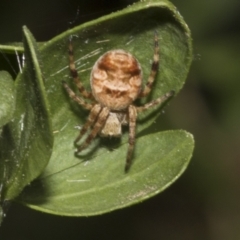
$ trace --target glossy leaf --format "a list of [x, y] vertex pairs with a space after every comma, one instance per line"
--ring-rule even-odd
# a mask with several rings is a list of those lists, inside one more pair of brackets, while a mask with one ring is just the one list
[[182, 131], [167, 131], [144, 136], [138, 139], [135, 154], [137, 157], [134, 163], [134, 169], [128, 174], [123, 173], [124, 159], [126, 154], [127, 144], [123, 144], [121, 148], [117, 148], [112, 150], [102, 149], [98, 152], [94, 158], [84, 162], [79, 162], [74, 165], [68, 167], [40, 178], [28, 188], [21, 197], [26, 201], [30, 207], [40, 210], [55, 214], [75, 216], [92, 215], [98, 214], [120, 208], [125, 207], [148, 198], [162, 191], [177, 179], [187, 167], [193, 151], [193, 140], [192, 135]]
[[[133, 204], [150, 197], [163, 190], [179, 177], [188, 164], [193, 148], [193, 139], [189, 134], [181, 131], [160, 132], [161, 126], [159, 116], [161, 112], [159, 107], [145, 112], [139, 116], [136, 146], [133, 165], [127, 175], [124, 171], [125, 160], [126, 156], [128, 131], [124, 128], [124, 133], [121, 139], [95, 139], [89, 148], [78, 157], [74, 155], [74, 148], [73, 141], [78, 134], [78, 130], [73, 127], [84, 124], [89, 112], [84, 110], [69, 98], [62, 86], [62, 80], [67, 81], [72, 88], [76, 90], [72, 80], [69, 75], [68, 62], [68, 47], [69, 37], [73, 38], [76, 64], [80, 77], [86, 88], [90, 90], [89, 79], [91, 68], [96, 60], [106, 51], [119, 48], [130, 52], [138, 59], [142, 66], [145, 82], [150, 72], [154, 46], [154, 32], [158, 31], [161, 55], [160, 69], [150, 96], [135, 104], [142, 104], [158, 97], [171, 90], [178, 92], [184, 84], [192, 58], [191, 39], [188, 27], [173, 5], [167, 1], [142, 1], [123, 10], [82, 25], [63, 33], [45, 44], [41, 49], [42, 63], [46, 79], [45, 84], [52, 115], [54, 135], [54, 146], [51, 158], [41, 177], [34, 183], [27, 187], [19, 199], [22, 203], [39, 210], [62, 215], [72, 215], [77, 216], [98, 214]], [[153, 122], [157, 133], [153, 134], [148, 128]]]

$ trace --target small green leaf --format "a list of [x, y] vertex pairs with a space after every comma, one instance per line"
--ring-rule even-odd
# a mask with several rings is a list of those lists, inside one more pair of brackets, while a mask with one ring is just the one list
[[[40, 179], [27, 188], [19, 198], [22, 203], [39, 210], [56, 214], [80, 216], [98, 214], [131, 205], [156, 194], [162, 191], [178, 178], [187, 166], [193, 150], [193, 140], [190, 134], [181, 131], [159, 132], [161, 128], [161, 122], [159, 116], [161, 112], [159, 107], [145, 112], [138, 117], [137, 135], [133, 165], [127, 175], [124, 170], [127, 148], [128, 131], [125, 131], [121, 139], [104, 139], [96, 138], [86, 151], [77, 158], [74, 154], [74, 147], [73, 142], [79, 131], [73, 127], [84, 124], [89, 113], [72, 101], [63, 89], [62, 80], [67, 81], [72, 88], [76, 90], [68, 68], [68, 47], [69, 37], [73, 37], [74, 54], [77, 68], [81, 80], [87, 89], [90, 90], [90, 71], [95, 62], [104, 52], [114, 49], [123, 49], [133, 54], [139, 61], [143, 70], [144, 84], [150, 74], [154, 48], [154, 31], [158, 32], [160, 47], [160, 68], [152, 92], [149, 97], [136, 103], [140, 105], [173, 90], [177, 93], [183, 87], [192, 59], [192, 50], [190, 32], [186, 24], [174, 6], [167, 1], [159, 1], [153, 0], [139, 2], [123, 10], [82, 25], [63, 33], [45, 44], [41, 49], [42, 63], [46, 80], [45, 84], [52, 115], [54, 129], [54, 146], [51, 158]], [[153, 122], [157, 133], [153, 134], [148, 128]]]
[[11, 120], [13, 113], [15, 109], [15, 94], [14, 83], [12, 78], [9, 73], [5, 71], [1, 71], [0, 74], [0, 128], [4, 125]]
[[4, 127], [0, 141], [0, 171], [1, 193], [1, 202], [15, 198], [22, 190], [29, 183], [40, 174], [47, 164], [51, 154], [52, 146], [52, 132], [47, 100], [45, 94], [42, 75], [38, 60], [39, 59], [37, 46], [33, 37], [25, 27], [24, 30], [24, 44], [27, 67], [24, 70], [23, 74], [19, 75], [15, 83], [16, 95], [16, 106], [12, 121]]

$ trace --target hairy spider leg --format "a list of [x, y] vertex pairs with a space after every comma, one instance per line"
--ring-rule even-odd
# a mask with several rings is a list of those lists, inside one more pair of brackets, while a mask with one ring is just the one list
[[138, 97], [144, 97], [148, 95], [151, 91], [158, 69], [159, 65], [159, 42], [157, 33], [155, 30], [154, 41], [154, 51], [153, 60], [152, 64], [151, 71], [146, 84], [144, 88], [140, 93]]
[[90, 127], [94, 124], [98, 117], [100, 112], [101, 112], [102, 108], [100, 105], [101, 104], [96, 104], [92, 109], [90, 112], [90, 113], [86, 122], [81, 129], [78, 136], [77, 137], [74, 141], [75, 145], [78, 142], [87, 131], [89, 127]]
[[84, 143], [77, 148], [77, 152], [79, 152], [86, 148], [96, 136], [103, 127], [108, 117], [110, 111], [107, 107], [103, 107], [100, 113], [99, 114], [95, 119], [96, 119], [95, 124], [92, 129], [90, 133], [86, 139]]
[[74, 57], [72, 41], [72, 37], [70, 37], [69, 40], [68, 54], [69, 56], [69, 67], [72, 78], [73, 78], [76, 85], [79, 91], [82, 95], [84, 97], [89, 99], [94, 100], [94, 98], [91, 92], [88, 92], [84, 87], [80, 80], [78, 73], [76, 69]]
[[175, 92], [174, 91], [170, 91], [168, 92], [162, 96], [150, 102], [145, 104], [146, 105], [136, 107], [136, 109], [138, 113], [146, 110], [157, 105], [160, 105], [168, 99], [173, 96]]
[[64, 87], [68, 93], [70, 98], [72, 99], [84, 108], [88, 110], [91, 110], [93, 108], [94, 104], [87, 103], [86, 101], [85, 101], [80, 97], [75, 94], [68, 85], [65, 81], [62, 81], [62, 83]]
[[136, 125], [137, 113], [136, 106], [130, 105], [128, 109], [129, 119], [129, 135], [128, 146], [127, 159], [126, 157], [125, 172], [127, 172], [128, 171], [131, 165], [132, 157], [135, 144]]

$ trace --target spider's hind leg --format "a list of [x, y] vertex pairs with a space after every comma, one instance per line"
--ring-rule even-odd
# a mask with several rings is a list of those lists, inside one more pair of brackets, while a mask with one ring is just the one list
[[139, 97], [144, 97], [148, 95], [151, 91], [158, 69], [159, 65], [159, 43], [157, 31], [155, 31], [154, 40], [154, 51], [153, 60], [151, 68], [151, 71], [146, 84], [143, 90], [140, 92]]

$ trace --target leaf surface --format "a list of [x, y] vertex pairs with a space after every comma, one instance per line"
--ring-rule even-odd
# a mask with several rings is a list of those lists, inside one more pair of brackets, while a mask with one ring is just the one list
[[181, 130], [179, 131], [168, 131], [152, 134], [138, 138], [135, 154], [137, 156], [132, 171], [128, 174], [123, 173], [124, 161], [128, 144], [123, 144], [123, 146], [112, 150], [103, 149], [99, 150], [95, 157], [84, 162], [79, 162], [74, 165], [66, 167], [58, 171], [40, 178], [24, 191], [22, 198], [27, 202], [29, 206], [35, 209], [61, 215], [78, 216], [86, 216], [99, 214], [128, 206], [148, 198], [164, 190], [176, 180], [183, 172], [186, 168], [192, 155], [193, 147], [193, 140], [192, 135]]

